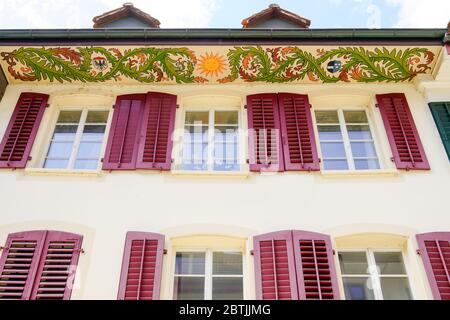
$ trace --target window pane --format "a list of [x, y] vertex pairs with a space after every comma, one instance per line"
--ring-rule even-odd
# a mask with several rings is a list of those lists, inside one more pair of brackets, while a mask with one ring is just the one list
[[373, 139], [370, 131], [370, 127], [367, 125], [348, 125], [347, 128], [350, 140], [371, 140]]
[[242, 253], [238, 252], [213, 252], [213, 275], [242, 275]]
[[48, 158], [45, 162], [44, 167], [45, 168], [64, 169], [67, 168], [68, 164], [68, 160], [50, 160]]
[[410, 300], [412, 299], [409, 286], [408, 279], [406, 278], [387, 278], [381, 277], [381, 286], [384, 300]]
[[341, 252], [338, 254], [340, 266], [342, 274], [347, 275], [360, 275], [369, 274], [368, 270], [368, 266], [367, 257], [365, 252]]
[[176, 255], [176, 265], [175, 272], [176, 274], [193, 275], [200, 275], [205, 274], [205, 252], [177, 252]]
[[358, 170], [371, 170], [380, 169], [379, 161], [377, 160], [355, 160], [355, 169]]
[[316, 111], [315, 114], [317, 123], [331, 123], [329, 124], [339, 123], [339, 120], [337, 111]]
[[61, 111], [59, 114], [57, 122], [60, 123], [79, 123], [82, 111]]
[[71, 142], [52, 142], [47, 155], [48, 158], [64, 158], [69, 159], [72, 151], [73, 143]]
[[215, 300], [243, 300], [243, 278], [213, 278], [212, 299]]
[[324, 160], [324, 169], [327, 170], [348, 170], [348, 164], [346, 160]]
[[109, 112], [107, 111], [89, 111], [86, 119], [86, 123], [107, 123]]
[[320, 141], [338, 140], [342, 140], [342, 136], [340, 128], [340, 126], [325, 126], [321, 125], [323, 126], [318, 126], [319, 137]]
[[367, 116], [365, 111], [344, 111], [344, 116], [346, 124], [347, 123], [368, 123], [368, 121]]
[[348, 300], [373, 300], [375, 299], [373, 290], [371, 282], [369, 277], [353, 278], [345, 278], [344, 276], [343, 281], [344, 285], [345, 297]]
[[216, 142], [232, 142], [237, 143], [238, 139], [238, 131], [237, 127], [221, 126], [223, 127], [215, 127], [214, 136]]
[[98, 168], [98, 160], [76, 160], [75, 165], [75, 169], [79, 169], [94, 170]]
[[81, 142], [79, 146], [78, 152], [77, 159], [87, 159], [85, 158], [94, 159], [99, 159], [102, 143], [92, 142]]
[[233, 124], [237, 125], [238, 123], [238, 112], [236, 111], [216, 111], [214, 115], [215, 120], [215, 124]]
[[185, 128], [184, 137], [184, 142], [186, 143], [199, 142], [207, 142], [208, 140], [208, 127], [206, 126], [190, 126], [192, 127], [187, 127]]
[[205, 281], [204, 277], [175, 277], [174, 282], [174, 300], [204, 300], [204, 289]]
[[351, 142], [351, 146], [353, 157], [377, 157], [374, 145], [372, 142]]
[[56, 125], [52, 140], [57, 141], [73, 141], [75, 137], [75, 135], [77, 131], [78, 126], [76, 125]]
[[401, 252], [375, 252], [374, 254], [376, 263], [382, 275], [405, 275], [406, 272]]
[[188, 124], [208, 124], [209, 122], [209, 112], [186, 112], [185, 119], [185, 123]]
[[103, 141], [103, 138], [105, 130], [105, 126], [103, 125], [85, 125], [81, 139], [83, 141], [99, 141], [99, 142]]
[[322, 156], [325, 158], [346, 158], [346, 152], [345, 154], [344, 144], [341, 142], [321, 142], [321, 146]]

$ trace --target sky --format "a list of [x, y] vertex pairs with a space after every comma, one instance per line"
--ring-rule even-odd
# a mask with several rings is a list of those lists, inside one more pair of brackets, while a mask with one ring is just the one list
[[[312, 21], [311, 28], [445, 28], [450, 19], [450, 1], [446, 0], [275, 0], [134, 0], [132, 4], [161, 21], [161, 28], [241, 28], [241, 20], [265, 8], [271, 3], [277, 3], [283, 8], [296, 13]], [[55, 28], [92, 28], [92, 17], [121, 6], [126, 0], [0, 0], [0, 29]]]

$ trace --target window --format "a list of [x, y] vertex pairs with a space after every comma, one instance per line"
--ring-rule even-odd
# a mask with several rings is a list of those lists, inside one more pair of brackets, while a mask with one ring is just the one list
[[324, 170], [367, 170], [380, 169], [379, 161], [376, 150], [367, 115], [364, 110], [347, 110], [340, 109], [336, 110], [316, 111], [315, 114], [320, 145]]
[[186, 111], [185, 114], [181, 170], [186, 170], [209, 171], [240, 171], [239, 154], [239, 111], [227, 111], [211, 109], [207, 111]]
[[176, 300], [243, 300], [243, 258], [241, 252], [223, 251], [215, 251], [207, 250], [199, 252], [177, 252], [175, 259], [175, 268], [173, 298]]
[[44, 168], [71, 169], [97, 169], [99, 164], [100, 156], [103, 147], [104, 137], [110, 111], [81, 109], [83, 110], [66, 110], [60, 111], [45, 159]]
[[402, 252], [366, 250], [368, 251], [357, 251], [339, 252], [338, 256], [341, 270], [342, 278], [346, 299], [351, 300], [411, 300], [412, 298], [410, 291], [409, 282], [403, 259]]

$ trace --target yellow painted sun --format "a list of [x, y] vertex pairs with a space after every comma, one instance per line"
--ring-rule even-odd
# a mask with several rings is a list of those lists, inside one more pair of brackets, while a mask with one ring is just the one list
[[201, 74], [208, 76], [214, 76], [216, 77], [224, 72], [226, 62], [222, 55], [220, 55], [217, 53], [206, 53], [205, 55], [201, 55], [199, 61], [199, 67]]

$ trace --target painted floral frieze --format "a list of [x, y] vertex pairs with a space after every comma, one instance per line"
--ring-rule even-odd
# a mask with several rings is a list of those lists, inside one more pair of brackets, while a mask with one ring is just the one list
[[429, 74], [436, 54], [426, 48], [380, 48], [348, 47], [308, 49], [293, 46], [281, 47], [244, 46], [240, 47], [203, 47], [199, 48], [171, 47], [114, 48], [96, 47], [45, 47], [41, 48], [23, 47], [8, 51], [1, 52], [4, 68], [14, 80], [23, 82], [43, 81], [67, 83], [76, 82], [136, 81], [142, 83], [216, 83], [251, 82], [274, 83], [307, 82], [329, 83], [348, 82], [402, 82], [409, 81], [419, 74]]

